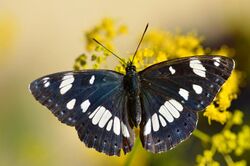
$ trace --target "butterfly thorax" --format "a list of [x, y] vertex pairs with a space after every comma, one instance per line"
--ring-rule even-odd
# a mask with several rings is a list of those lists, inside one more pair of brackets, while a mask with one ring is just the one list
[[125, 89], [128, 102], [127, 101], [128, 113], [130, 118], [130, 122], [131, 126], [139, 126], [139, 125], [141, 121], [141, 110], [140, 93], [140, 82], [138, 74], [136, 71], [136, 67], [131, 63], [128, 63], [126, 69], [126, 74], [124, 77], [123, 84], [124, 82], [124, 89]]
[[133, 65], [128, 65], [126, 68], [126, 74], [124, 78], [124, 89], [126, 90], [127, 94], [130, 97], [128, 98], [132, 98], [139, 95], [140, 91], [140, 88], [138, 75], [136, 71], [136, 67]]

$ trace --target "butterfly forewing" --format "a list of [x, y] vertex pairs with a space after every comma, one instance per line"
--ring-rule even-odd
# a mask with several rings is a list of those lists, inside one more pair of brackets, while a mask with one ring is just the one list
[[119, 155], [122, 148], [125, 152], [129, 152], [133, 146], [134, 140], [134, 134], [128, 123], [128, 119], [125, 102], [126, 98], [122, 82], [123, 75], [110, 70], [85, 70], [87, 71], [75, 72], [63, 72], [50, 75], [43, 77], [32, 82], [30, 86], [30, 89], [35, 98], [42, 104], [49, 108], [54, 115], [62, 122], [75, 127], [78, 132], [79, 138], [89, 147], [93, 147], [98, 151], [103, 152], [109, 155]]
[[139, 73], [141, 81], [141, 99], [143, 110], [141, 128], [141, 136], [142, 142], [145, 148], [153, 152], [162, 152], [170, 149], [187, 138], [196, 127], [197, 120], [197, 111], [201, 111], [211, 103], [223, 84], [229, 77], [234, 67], [234, 63], [232, 59], [220, 56], [192, 56], [194, 57], [183, 58], [167, 61], [151, 66], [140, 72]]

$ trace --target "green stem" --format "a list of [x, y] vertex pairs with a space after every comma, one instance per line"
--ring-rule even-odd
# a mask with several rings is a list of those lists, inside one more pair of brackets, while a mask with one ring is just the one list
[[234, 163], [230, 155], [223, 155], [225, 160], [228, 166], [229, 165], [233, 165]]
[[233, 125], [233, 124], [232, 120], [229, 120], [226, 124], [224, 128], [223, 127], [223, 131], [231, 129], [231, 128]]
[[211, 150], [213, 155], [215, 155], [216, 151], [217, 151], [215, 146], [213, 145], [212, 144]]
[[193, 135], [200, 139], [201, 140], [206, 143], [210, 142], [211, 139], [210, 136], [200, 130], [196, 129], [193, 133]]
[[135, 155], [138, 148], [139, 148], [140, 140], [141, 139], [137, 138], [133, 147], [133, 149], [128, 156], [124, 164], [124, 166], [130, 166], [133, 159]]

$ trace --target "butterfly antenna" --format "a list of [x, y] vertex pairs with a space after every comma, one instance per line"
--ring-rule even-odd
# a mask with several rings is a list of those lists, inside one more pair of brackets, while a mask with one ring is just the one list
[[93, 39], [94, 41], [105, 49], [116, 57], [125, 64], [127, 63], [121, 58], [114, 53], [102, 44], [94, 38]]
[[140, 46], [146, 32], [149, 24], [148, 22], [145, 28], [139, 43], [134, 54], [132, 60], [132, 64], [139, 48], [139, 46]]

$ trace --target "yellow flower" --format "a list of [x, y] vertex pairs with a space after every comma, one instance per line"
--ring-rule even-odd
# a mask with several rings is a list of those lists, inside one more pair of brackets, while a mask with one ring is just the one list
[[219, 109], [221, 110], [225, 110], [230, 107], [231, 103], [232, 100], [237, 98], [237, 94], [239, 91], [239, 86], [241, 78], [241, 74], [239, 72], [235, 71], [234, 71], [228, 80], [223, 86], [220, 93], [218, 95], [216, 99], [216, 101], [219, 105]]
[[127, 34], [128, 32], [127, 26], [123, 25], [121, 25], [118, 30], [118, 34]]
[[239, 132], [237, 138], [238, 136], [237, 143], [237, 147], [235, 151], [235, 154], [239, 156], [246, 150], [250, 150], [250, 127], [246, 125], [245, 125], [241, 128], [243, 129]]
[[235, 139], [237, 138], [235, 133], [234, 133], [229, 130], [226, 130], [221, 133], [217, 134], [212, 137], [212, 142], [213, 144], [220, 153], [225, 154], [230, 153], [235, 149], [237, 144], [236, 143], [237, 140]]
[[209, 122], [211, 125], [211, 120], [214, 120], [219, 122], [223, 124], [226, 122], [227, 122], [227, 121], [231, 116], [230, 112], [229, 112], [225, 110], [226, 111], [221, 111], [213, 104], [212, 104], [207, 107], [205, 113], [204, 111], [204, 116], [208, 117]]
[[239, 86], [241, 79], [241, 73], [237, 71], [233, 71], [232, 74], [225, 84], [223, 86], [220, 92], [216, 97], [214, 101], [215, 104], [209, 106], [204, 113], [204, 116], [208, 117], [209, 121], [211, 120], [215, 120], [223, 124], [230, 118], [230, 114], [227, 110], [230, 106], [231, 105], [231, 101], [237, 98], [237, 94], [239, 91]]
[[232, 123], [235, 125], [241, 125], [243, 122], [243, 112], [239, 111], [241, 110], [236, 110], [233, 115], [232, 118]]
[[198, 166], [220, 166], [220, 164], [216, 161], [213, 160], [213, 152], [209, 150], [205, 150], [203, 153], [203, 155], [198, 155], [196, 159], [197, 165]]

